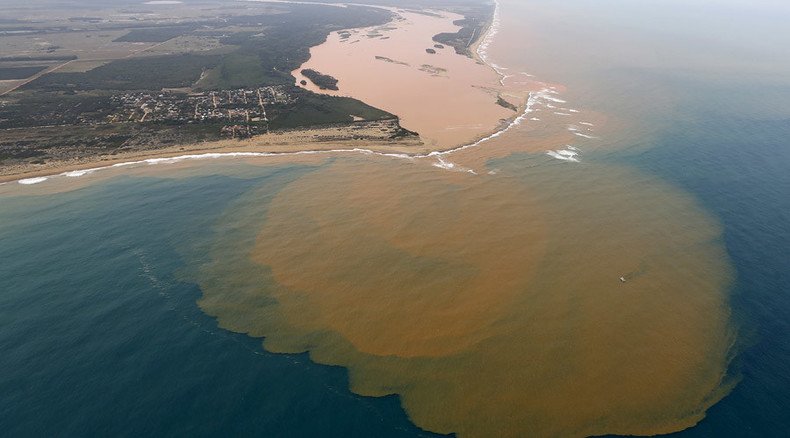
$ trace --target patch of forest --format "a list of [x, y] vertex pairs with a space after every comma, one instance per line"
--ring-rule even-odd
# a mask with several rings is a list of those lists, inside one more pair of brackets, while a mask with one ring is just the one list
[[301, 74], [306, 77], [322, 90], [335, 90], [335, 91], [339, 89], [337, 85], [338, 80], [330, 75], [324, 74], [312, 69], [301, 69]]

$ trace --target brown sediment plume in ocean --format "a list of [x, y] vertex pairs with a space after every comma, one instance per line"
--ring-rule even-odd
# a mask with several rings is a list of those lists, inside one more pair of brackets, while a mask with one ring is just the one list
[[[405, 160], [370, 156], [340, 157], [291, 182], [281, 192], [250, 194], [218, 226], [219, 238], [194, 276], [205, 293], [199, 305], [228, 329], [263, 337], [266, 349], [276, 352], [309, 352], [313, 361], [347, 367], [353, 392], [373, 396], [398, 394], [409, 417], [422, 429], [465, 436], [534, 436], [655, 435], [693, 427], [734, 385], [727, 372], [735, 337], [727, 304], [732, 271], [721, 241], [721, 229], [688, 196], [651, 175], [584, 159], [584, 151], [598, 149], [608, 115], [581, 111], [565, 100], [563, 86], [535, 81], [527, 74], [514, 72], [500, 78], [490, 67], [475, 63], [470, 75], [483, 75], [497, 83], [429, 96], [431, 81], [456, 81], [459, 71], [437, 61], [445, 51], [425, 55], [423, 40], [407, 53], [380, 51], [402, 29], [426, 29], [424, 40], [437, 30], [412, 20], [441, 18], [408, 16], [394, 29], [380, 30], [391, 39], [360, 38], [358, 43], [331, 40], [315, 49], [308, 65], [340, 79], [340, 91], [398, 114], [406, 127], [418, 131], [434, 150], [471, 143], [502, 126], [494, 116], [463, 136], [452, 134], [450, 117], [473, 115], [460, 97], [488, 95], [488, 105], [507, 112], [494, 98], [532, 91], [533, 104], [511, 128], [473, 147]], [[418, 68], [425, 64], [446, 69], [447, 78], [432, 75]], [[553, 157], [566, 160], [580, 154], [582, 163], [568, 164], [542, 154], [564, 148]], [[399, 90], [418, 90], [426, 100], [410, 99]], [[371, 66], [361, 64], [359, 48], [366, 50]], [[334, 56], [323, 60], [338, 69], [323, 67], [321, 49]], [[423, 123], [424, 129], [409, 125], [409, 120]], [[445, 115], [438, 106], [453, 107]]]
[[256, 201], [237, 206], [220, 231], [259, 230], [240, 240], [221, 235], [208, 263], [196, 275], [205, 293], [199, 305], [228, 329], [266, 337], [265, 348], [278, 352], [310, 351], [313, 361], [348, 367], [352, 391], [366, 395], [399, 394], [410, 418], [423, 429], [466, 436], [573, 436], [668, 433], [692, 426], [702, 418], [706, 409], [729, 391], [725, 375], [732, 341], [726, 294], [730, 273], [720, 241], [720, 229], [688, 198], [657, 180], [615, 166], [539, 166], [525, 176], [505, 170], [493, 176], [441, 171], [419, 162], [359, 158], [340, 159], [300, 178], [275, 195], [264, 212]]

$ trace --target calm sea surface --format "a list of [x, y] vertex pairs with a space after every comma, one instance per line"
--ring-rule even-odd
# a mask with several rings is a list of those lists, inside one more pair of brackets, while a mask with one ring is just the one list
[[[469, 436], [567, 436], [674, 433], [678, 436], [787, 437], [790, 426], [790, 132], [790, 10], [780, 2], [568, 1], [502, 2], [499, 34], [488, 55], [511, 73], [527, 72], [560, 91], [535, 105], [535, 118], [491, 143], [500, 149], [476, 175], [434, 167], [432, 162], [361, 155], [314, 156], [288, 160], [206, 160], [99, 172], [79, 178], [56, 177], [36, 185], [5, 184], [0, 193], [0, 436], [206, 435], [329, 436], [430, 436], [425, 430]], [[586, 134], [550, 147], [577, 153], [578, 162], [566, 161], [521, 146], [553, 140], [557, 132]]]

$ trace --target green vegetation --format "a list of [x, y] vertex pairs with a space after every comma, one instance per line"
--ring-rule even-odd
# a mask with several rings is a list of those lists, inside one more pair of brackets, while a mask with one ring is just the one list
[[281, 114], [270, 122], [270, 129], [296, 128], [303, 126], [354, 122], [354, 116], [367, 120], [375, 120], [392, 119], [396, 116], [352, 98], [321, 95], [300, 89], [301, 93], [293, 107]]
[[27, 78], [36, 74], [47, 68], [46, 66], [21, 66], [19, 67], [0, 67], [0, 80], [4, 80], [23, 79]]
[[195, 26], [175, 26], [173, 27], [160, 27], [133, 29], [128, 33], [114, 40], [114, 42], [163, 42], [184, 34], [188, 33], [194, 30]]
[[61, 127], [42, 127], [35, 130], [24, 129], [5, 131], [0, 138], [0, 160], [42, 163], [54, 160], [70, 159], [76, 157], [103, 154], [115, 154], [120, 152], [136, 150], [150, 150], [180, 144], [216, 140], [220, 138], [220, 126], [215, 124], [190, 125], [182, 126], [155, 124], [123, 123], [91, 126], [73, 126], [66, 130]]
[[323, 74], [315, 70], [311, 69], [301, 69], [301, 74], [309, 79], [317, 86], [322, 90], [338, 90], [338, 85], [337, 87], [338, 80], [330, 75]]
[[203, 90], [225, 89], [232, 88], [254, 87], [263, 84], [285, 84], [293, 82], [290, 76], [274, 70], [265, 70], [263, 65], [255, 55], [238, 53], [232, 53], [221, 58], [218, 66], [208, 70], [197, 84], [195, 88]]
[[109, 98], [105, 96], [85, 94], [75, 95], [48, 93], [35, 93], [26, 95], [16, 101], [0, 106], [0, 129], [31, 127], [45, 125], [74, 125], [80, 123], [81, 119], [89, 117], [100, 118], [104, 115], [108, 115], [114, 110]]
[[518, 111], [518, 108], [513, 104], [509, 102], [500, 96], [498, 96], [497, 101], [496, 103], [501, 106], [505, 108], [509, 109], [513, 111]]
[[37, 61], [63, 61], [76, 60], [78, 56], [74, 55], [44, 55], [42, 56], [14, 56], [0, 57], [0, 62]]
[[220, 56], [187, 54], [180, 55], [143, 57], [138, 58], [117, 60], [85, 72], [55, 73], [45, 75], [28, 84], [29, 88], [57, 91], [116, 90], [158, 90], [162, 88], [170, 88], [189, 87], [199, 79], [203, 70], [214, 67], [220, 63]]
[[493, 13], [493, 5], [489, 4], [476, 4], [467, 8], [463, 11], [464, 19], [455, 21], [454, 24], [462, 27], [456, 33], [441, 33], [433, 37], [435, 42], [444, 45], [453, 47], [457, 53], [462, 55], [471, 56], [470, 47], [475, 41], [481, 37]]

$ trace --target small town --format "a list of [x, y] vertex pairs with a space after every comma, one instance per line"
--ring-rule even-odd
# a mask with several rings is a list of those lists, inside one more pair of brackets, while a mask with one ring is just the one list
[[293, 103], [294, 99], [284, 86], [269, 86], [253, 89], [240, 89], [187, 93], [170, 91], [154, 92], [132, 92], [112, 96], [111, 101], [118, 109], [105, 120], [110, 123], [131, 122], [179, 122], [184, 123], [210, 121], [224, 121], [230, 124], [245, 123], [268, 122], [266, 107], [274, 105], [286, 105]]

